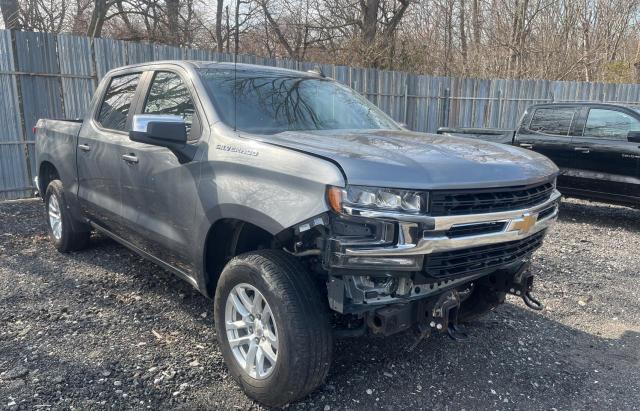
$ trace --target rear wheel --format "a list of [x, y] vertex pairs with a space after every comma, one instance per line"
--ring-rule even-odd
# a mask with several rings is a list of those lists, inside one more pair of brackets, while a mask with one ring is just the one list
[[237, 380], [249, 397], [269, 406], [280, 406], [303, 397], [321, 385], [329, 370], [332, 352], [332, 337], [326, 305], [310, 275], [296, 259], [280, 251], [262, 250], [241, 255], [230, 261], [223, 271], [218, 283], [214, 302], [216, 330], [222, 353], [231, 375]]
[[67, 252], [81, 249], [85, 247], [88, 242], [90, 234], [90, 230], [88, 225], [73, 220], [70, 212], [65, 201], [62, 183], [60, 180], [54, 180], [48, 185], [45, 196], [45, 203], [47, 214], [48, 231], [50, 239], [56, 248], [61, 252]]

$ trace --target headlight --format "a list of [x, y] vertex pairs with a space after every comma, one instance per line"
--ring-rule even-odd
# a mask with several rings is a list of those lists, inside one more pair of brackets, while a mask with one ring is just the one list
[[344, 212], [344, 207], [350, 207], [360, 209], [401, 212], [401, 213], [416, 214], [426, 211], [427, 197], [427, 193], [408, 190], [381, 188], [362, 186], [349, 186], [346, 188], [334, 187], [330, 187], [328, 191], [328, 199], [331, 206], [334, 210], [340, 213]]

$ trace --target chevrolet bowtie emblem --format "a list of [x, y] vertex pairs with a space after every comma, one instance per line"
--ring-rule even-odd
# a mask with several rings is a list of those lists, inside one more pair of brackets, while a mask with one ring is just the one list
[[518, 231], [522, 234], [527, 234], [536, 223], [538, 216], [537, 214], [525, 213], [522, 217], [516, 220], [513, 220], [511, 224], [510, 231]]

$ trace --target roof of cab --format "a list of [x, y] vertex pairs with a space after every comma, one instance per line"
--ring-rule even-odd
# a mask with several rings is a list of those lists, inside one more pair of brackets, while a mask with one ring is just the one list
[[186, 68], [199, 69], [236, 69], [240, 71], [253, 71], [262, 73], [316, 77], [320, 75], [314, 72], [307, 72], [277, 67], [250, 64], [227, 62], [204, 61], [186, 60], [161, 60], [159, 61], [153, 61], [137, 64], [118, 67], [112, 71], [116, 71], [134, 68], [143, 68], [157, 65], [168, 64], [178, 65]]
[[531, 108], [550, 107], [571, 106], [601, 106], [622, 107], [638, 111], [639, 109], [640, 102], [636, 105], [628, 103], [601, 102], [593, 101], [587, 102], [583, 102], [578, 101], [574, 102], [561, 102], [547, 103], [543, 103], [535, 104], [528, 107]]

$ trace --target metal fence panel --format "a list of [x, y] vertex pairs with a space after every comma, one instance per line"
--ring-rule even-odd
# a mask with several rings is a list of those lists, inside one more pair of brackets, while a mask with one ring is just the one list
[[208, 50], [192, 49], [186, 49], [185, 59], [189, 60], [202, 61], [212, 60], [210, 53], [208, 53]]
[[58, 44], [58, 52], [62, 85], [62, 91], [64, 103], [64, 116], [67, 118], [82, 118], [88, 106], [89, 107], [93, 92], [97, 86], [95, 78], [95, 70], [93, 64], [89, 39], [84, 37], [65, 35], [59, 35], [57, 40]]
[[100, 38], [95, 38], [93, 42], [96, 69], [98, 81], [110, 70], [127, 64], [126, 45], [124, 41]]
[[140, 43], [126, 42], [127, 58], [127, 64], [134, 64], [143, 63], [155, 60], [153, 54], [153, 45], [149, 43]]
[[[63, 118], [62, 97], [62, 88], [57, 55], [57, 45], [56, 36], [48, 33], [16, 32], [15, 37], [17, 55], [16, 64], [18, 71], [24, 73], [19, 75], [20, 93], [22, 100], [22, 112], [26, 141], [36, 141], [32, 129], [38, 119], [43, 117], [52, 118]], [[35, 168], [35, 152], [33, 143], [27, 146], [29, 173], [30, 178], [37, 174]]]
[[23, 134], [21, 123], [16, 76], [8, 73], [15, 72], [15, 63], [13, 55], [11, 36], [9, 31], [0, 31], [0, 128], [0, 200], [20, 198], [30, 195], [26, 188], [31, 186], [28, 176], [26, 159], [25, 155], [26, 147], [22, 138]]
[[33, 32], [15, 32], [15, 36], [17, 56], [17, 68], [21, 71], [29, 71], [33, 73], [59, 73], [59, 69], [56, 44], [56, 37], [54, 34]]
[[[183, 52], [182, 48], [163, 45], [155, 44], [153, 47], [153, 60], [178, 60], [183, 58]], [[192, 57], [187, 53], [184, 58], [188, 59], [192, 59]]]
[[[38, 33], [0, 31], [0, 160], [0, 199], [16, 198], [30, 195], [30, 175], [34, 174], [32, 125], [40, 118], [81, 118], [90, 102], [98, 81], [111, 69], [124, 65], [159, 60], [183, 59], [228, 62], [234, 61], [234, 55], [211, 50], [182, 48], [157, 44], [127, 42], [118, 40]], [[280, 67], [305, 71], [320, 68], [325, 75], [351, 87], [399, 122], [405, 123], [413, 131], [434, 132], [441, 126], [515, 128], [525, 108], [532, 104], [555, 101], [615, 101], [631, 104], [640, 104], [640, 84], [613, 84], [566, 81], [460, 78], [430, 76], [400, 72], [332, 65], [238, 54], [237, 62]]]

